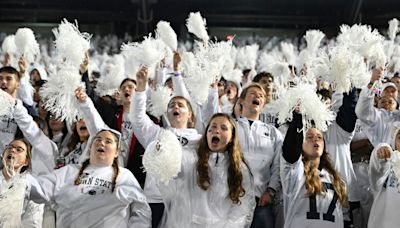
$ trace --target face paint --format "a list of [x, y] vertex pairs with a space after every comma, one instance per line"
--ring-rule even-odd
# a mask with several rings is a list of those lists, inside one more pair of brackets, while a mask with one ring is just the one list
[[[182, 107], [178, 108], [178, 109], [180, 113], [185, 113], [189, 112], [188, 108], [186, 107]], [[174, 108], [168, 108], [168, 112], [170, 113], [173, 112]]]

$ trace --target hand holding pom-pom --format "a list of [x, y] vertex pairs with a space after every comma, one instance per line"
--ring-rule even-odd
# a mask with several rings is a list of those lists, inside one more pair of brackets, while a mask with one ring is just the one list
[[77, 88], [75, 91], [75, 95], [79, 102], [82, 103], [86, 101], [87, 97], [87, 95], [85, 91], [81, 88]]
[[166, 184], [171, 180], [176, 177], [181, 170], [182, 154], [182, 147], [175, 134], [168, 130], [165, 130], [160, 134], [156, 140], [150, 143], [147, 147], [143, 157], [143, 165], [146, 171], [160, 181]]

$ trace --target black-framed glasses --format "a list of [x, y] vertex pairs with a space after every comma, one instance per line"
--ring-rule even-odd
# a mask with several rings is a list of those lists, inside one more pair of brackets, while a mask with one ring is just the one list
[[6, 146], [6, 151], [8, 151], [12, 149], [15, 149], [18, 153], [22, 153], [26, 151], [25, 149], [19, 146], [16, 146], [11, 144]]

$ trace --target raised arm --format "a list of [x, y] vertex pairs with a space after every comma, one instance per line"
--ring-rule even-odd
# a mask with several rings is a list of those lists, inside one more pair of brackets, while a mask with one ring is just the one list
[[370, 184], [373, 191], [375, 193], [379, 192], [387, 178], [390, 173], [390, 163], [389, 161], [393, 152], [389, 144], [383, 143], [381, 143], [372, 151], [369, 169]]
[[131, 100], [131, 102], [129, 114], [131, 121], [133, 125], [133, 131], [143, 148], [146, 148], [150, 142], [154, 140], [159, 132], [162, 130], [160, 126], [156, 125], [148, 116], [146, 113], [146, 102], [147, 96], [146, 92], [147, 80], [147, 68], [143, 67], [136, 75], [137, 81], [137, 86], [136, 91], [134, 95]]
[[357, 117], [355, 110], [356, 105], [358, 100], [358, 92], [356, 88], [354, 88], [348, 93], [344, 93], [343, 96], [343, 102], [337, 114], [336, 119], [337, 124], [344, 130], [348, 132], [353, 132], [355, 128]]
[[53, 170], [55, 166], [54, 159], [54, 154], [59, 154], [58, 149], [56, 144], [44, 134], [42, 130], [38, 126], [33, 119], [28, 113], [26, 109], [19, 100], [14, 111], [14, 117], [16, 121], [18, 126], [22, 132], [24, 136], [31, 144], [33, 148], [32, 158], [32, 172], [35, 174], [42, 174], [47, 173]]
[[289, 127], [283, 142], [282, 151], [282, 156], [285, 160], [287, 162], [291, 164], [292, 164], [299, 160], [300, 157], [302, 152], [303, 134], [303, 132], [299, 132], [299, 130], [303, 127], [301, 114], [294, 112], [293, 114], [293, 118], [292, 122], [289, 123]]

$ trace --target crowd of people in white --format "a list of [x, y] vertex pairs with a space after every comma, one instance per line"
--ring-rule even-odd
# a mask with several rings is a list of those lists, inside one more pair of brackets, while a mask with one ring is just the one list
[[196, 36], [196, 42], [179, 42], [168, 22], [160, 21], [153, 37], [149, 35], [139, 42], [127, 42], [118, 47], [120, 40], [113, 36], [91, 38], [88, 33], [80, 32], [77, 25], [64, 20], [53, 31], [55, 38], [51, 43], [47, 40], [37, 41], [31, 28], [21, 28], [13, 35], [6, 36], [2, 43], [0, 77], [0, 150], [2, 154], [0, 180], [0, 227], [253, 227], [361, 227], [400, 227], [400, 217], [396, 217], [400, 198], [400, 116], [399, 112], [400, 66], [400, 43], [396, 38], [400, 25], [395, 18], [388, 23], [387, 38], [367, 25], [342, 25], [337, 37], [328, 40], [320, 30], [307, 30], [303, 42], [273, 38], [245, 45], [232, 36], [226, 41], [209, 40], [205, 21], [199, 13], [191, 13], [186, 22], [188, 31]]

